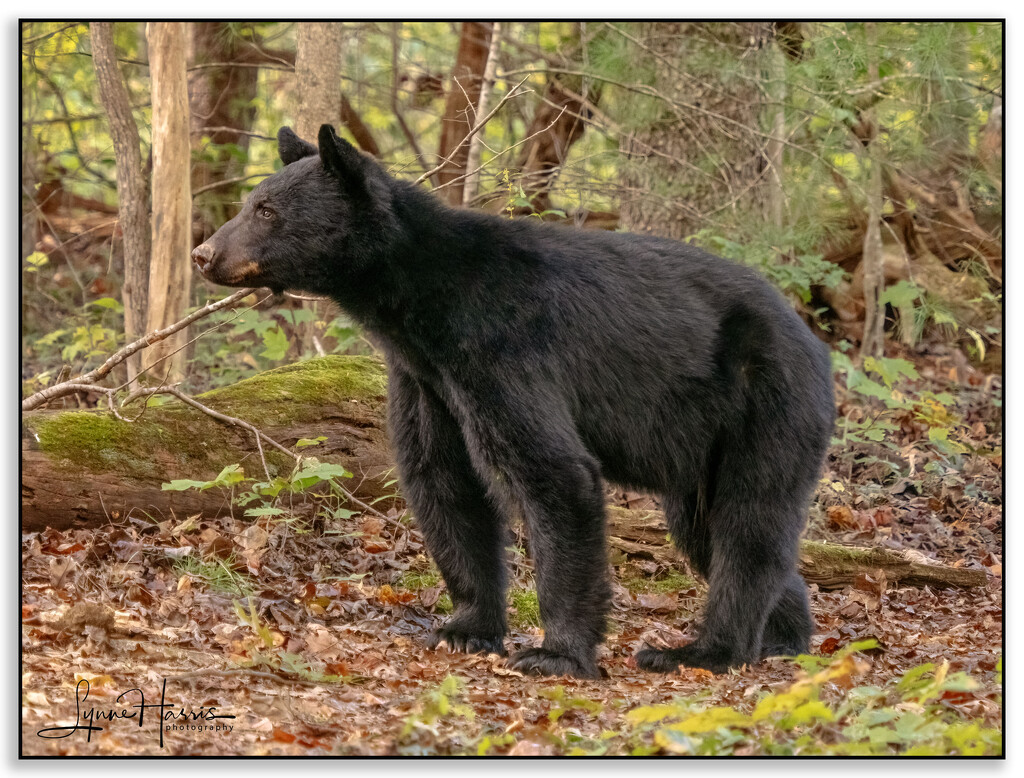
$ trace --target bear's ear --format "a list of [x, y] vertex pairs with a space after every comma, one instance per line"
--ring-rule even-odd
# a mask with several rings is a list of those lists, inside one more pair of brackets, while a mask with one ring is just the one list
[[279, 131], [277, 136], [279, 147], [279, 155], [283, 163], [287, 165], [305, 157], [313, 156], [318, 153], [316, 146], [301, 139], [288, 127], [282, 127]]
[[357, 191], [365, 189], [365, 180], [366, 170], [364, 166], [362, 154], [346, 140], [338, 136], [333, 126], [329, 124], [322, 124], [318, 134], [319, 151], [322, 163], [325, 169], [336, 177], [351, 190]]

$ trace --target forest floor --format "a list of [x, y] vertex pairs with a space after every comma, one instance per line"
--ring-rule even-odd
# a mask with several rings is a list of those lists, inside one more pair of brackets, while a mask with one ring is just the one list
[[[832, 447], [807, 536], [854, 545], [915, 549], [938, 562], [986, 569], [988, 587], [966, 591], [910, 588], [864, 575], [854, 587], [810, 593], [817, 626], [811, 653], [839, 657], [853, 643], [871, 639], [875, 645], [836, 663], [774, 659], [718, 676], [696, 669], [659, 677], [637, 670], [633, 657], [643, 645], [681, 645], [694, 637], [704, 584], [641, 560], [617, 559], [612, 626], [600, 660], [607, 677], [600, 681], [522, 677], [497, 657], [425, 649], [425, 640], [451, 605], [412, 525], [359, 516], [333, 523], [195, 516], [154, 523], [133, 518], [98, 530], [49, 531], [22, 535], [22, 753], [28, 755], [119, 754], [310, 754], [819, 753], [838, 742], [872, 754], [943, 742], [928, 720], [999, 730], [1001, 726], [1002, 588], [1002, 418], [997, 385], [983, 376], [960, 377], [955, 406], [958, 426], [972, 442], [972, 452], [955, 458], [958, 468], [919, 469], [911, 451], [929, 428], [898, 424], [886, 434], [907, 467], [895, 475], [869, 445]], [[542, 640], [530, 565], [521, 543], [511, 550], [510, 651], [537, 644]], [[939, 358], [920, 372], [931, 385], [948, 382]], [[790, 718], [758, 718], [776, 703], [790, 712]], [[612, 500], [636, 508], [642, 497], [617, 493]], [[840, 388], [840, 414], [857, 400]]]

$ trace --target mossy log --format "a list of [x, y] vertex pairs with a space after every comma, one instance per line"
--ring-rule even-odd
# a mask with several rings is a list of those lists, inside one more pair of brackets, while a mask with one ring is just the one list
[[[878, 548], [851, 547], [837, 544], [802, 540], [799, 554], [799, 570], [807, 582], [816, 584], [822, 589], [838, 589], [854, 584], [859, 575], [867, 574], [878, 577], [881, 571], [887, 582], [906, 586], [942, 588], [969, 588], [986, 586], [988, 578], [984, 570], [960, 568], [935, 563], [912, 551], [896, 551]], [[668, 541], [666, 524], [662, 512], [609, 507], [609, 544], [613, 550], [654, 560], [669, 566], [680, 567], [683, 563], [680, 555]]]
[[[33, 411], [22, 415], [22, 527], [25, 531], [98, 525], [123, 519], [129, 510], [158, 519], [228, 511], [224, 490], [163, 491], [160, 485], [173, 479], [211, 480], [227, 465], [240, 462], [249, 477], [263, 478], [264, 473], [252, 432], [225, 424], [174, 399], [157, 405], [152, 402], [135, 422], [121, 421], [108, 411]], [[303, 438], [327, 437], [319, 447], [298, 450], [345, 467], [355, 475], [346, 486], [361, 499], [371, 499], [393, 492], [394, 467], [383, 424], [386, 393], [386, 374], [382, 362], [371, 358], [332, 356], [281, 367], [196, 397], [200, 402], [221, 413], [246, 421], [286, 447]], [[284, 454], [264, 444], [266, 463], [272, 475], [289, 473], [295, 463]], [[121, 412], [127, 418], [134, 418], [142, 408], [141, 402]]]

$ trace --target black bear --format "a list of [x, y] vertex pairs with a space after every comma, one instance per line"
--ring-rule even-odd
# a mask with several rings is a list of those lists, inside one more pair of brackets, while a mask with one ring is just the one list
[[510, 507], [519, 508], [527, 523], [544, 632], [543, 644], [512, 656], [512, 667], [536, 674], [600, 677], [597, 656], [610, 603], [603, 481], [660, 495], [672, 538], [710, 585], [700, 636], [682, 649], [640, 651], [635, 660], [642, 669], [674, 672], [680, 664], [719, 672], [766, 656], [807, 651], [813, 624], [804, 582], [796, 570], [798, 540], [832, 427], [834, 413], [829, 352], [775, 290], [755, 272], [680, 242], [632, 234], [584, 231], [447, 207], [416, 185], [395, 179], [324, 124], [315, 147], [284, 127], [277, 136], [283, 168], [257, 185], [238, 214], [192, 253], [202, 275], [218, 284], [298, 290], [329, 296], [368, 330], [384, 351], [389, 373], [389, 425], [404, 493], [457, 608], [432, 639], [459, 650], [502, 652], [507, 627], [503, 544]]

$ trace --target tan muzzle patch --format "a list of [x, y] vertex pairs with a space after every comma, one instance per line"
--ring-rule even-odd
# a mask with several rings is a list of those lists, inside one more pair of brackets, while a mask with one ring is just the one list
[[258, 273], [260, 269], [258, 263], [250, 261], [244, 264], [241, 268], [228, 279], [228, 283], [238, 283], [244, 281], [249, 277]]

